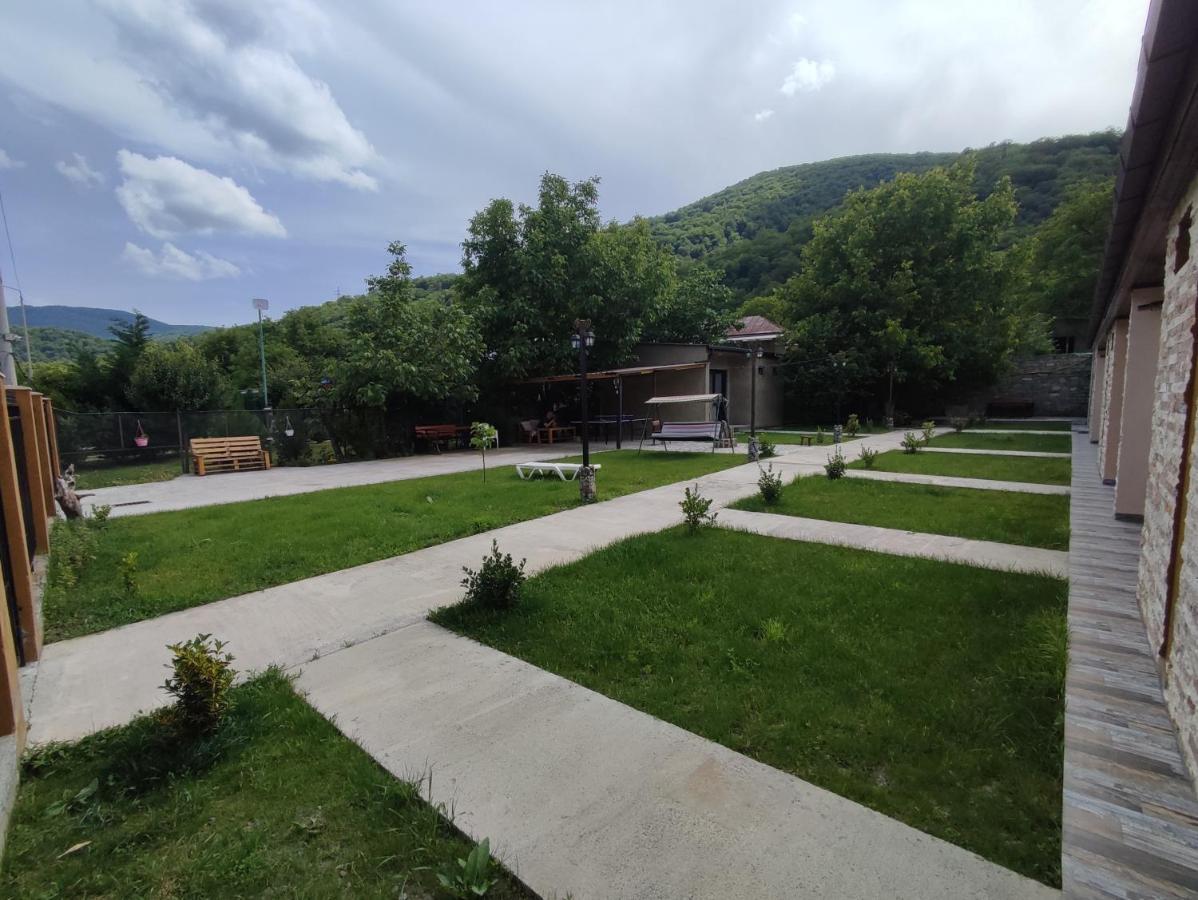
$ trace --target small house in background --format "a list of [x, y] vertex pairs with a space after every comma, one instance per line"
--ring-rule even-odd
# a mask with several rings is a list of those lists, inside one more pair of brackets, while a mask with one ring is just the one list
[[[783, 333], [780, 326], [761, 316], [748, 316], [727, 330], [725, 341], [717, 344], [660, 343], [637, 345], [636, 352], [638, 366], [651, 367], [685, 364], [703, 364], [672, 372], [667, 386], [659, 376], [657, 389], [647, 383], [626, 385], [626, 408], [635, 408], [655, 394], [722, 394], [727, 401], [727, 420], [733, 428], [746, 428], [750, 425], [754, 390], [753, 368], [756, 367], [756, 424], [758, 428], [777, 427], [783, 423], [783, 376], [779, 355]], [[641, 398], [641, 387], [650, 391]]]

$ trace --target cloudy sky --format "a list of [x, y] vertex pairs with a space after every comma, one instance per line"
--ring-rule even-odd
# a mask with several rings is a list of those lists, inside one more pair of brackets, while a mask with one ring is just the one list
[[[1124, 125], [1148, 0], [823, 0], [690, 2], [428, 2], [300, 0], [42, 0], [5, 4], [4, 52], [0, 56], [0, 177], [22, 286], [30, 303], [134, 308], [174, 323], [230, 324], [252, 319], [251, 297], [268, 297], [274, 312], [360, 290], [364, 278], [385, 268], [387, 242], [402, 239], [418, 274], [455, 271], [466, 221], [494, 196], [528, 200], [546, 169], [577, 179], [598, 174], [605, 218], [663, 213], [764, 169], [844, 155], [883, 151], [950, 150]], [[0, 270], [13, 283], [12, 262], [2, 248]]]

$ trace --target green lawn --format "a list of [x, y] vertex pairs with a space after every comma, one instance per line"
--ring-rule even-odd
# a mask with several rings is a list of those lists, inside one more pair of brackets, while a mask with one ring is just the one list
[[832, 481], [821, 475], [798, 478], [784, 489], [780, 502], [768, 507], [758, 495], [738, 502], [733, 508], [900, 529], [1061, 550], [1069, 549], [1069, 497], [955, 488], [847, 478]]
[[[801, 444], [801, 435], [791, 433], [771, 431], [758, 431], [759, 437], [764, 437], [776, 444]], [[829, 430], [824, 433], [823, 445], [831, 447], [833, 443], [832, 434]], [[749, 438], [748, 432], [742, 432], [737, 435], [739, 442], [747, 445]], [[842, 444], [859, 438], [860, 435], [853, 437], [842, 435]], [[809, 436], [813, 438], [812, 445], [818, 445], [814, 439], [815, 435], [813, 431]]]
[[1048, 435], [1011, 433], [1007, 434], [977, 434], [966, 431], [962, 433], [952, 433], [933, 437], [929, 446], [954, 448], [1067, 453], [1071, 452], [1072, 438], [1068, 435]]
[[77, 489], [82, 490], [91, 490], [114, 486], [138, 484], [152, 482], [168, 481], [182, 474], [179, 459], [169, 459], [144, 463], [104, 466], [77, 470]]
[[436, 611], [434, 621], [929, 832], [1049, 884], [1059, 884], [1066, 587], [1065, 581], [712, 529], [690, 537], [681, 528], [628, 540], [529, 580], [521, 607], [505, 615], [462, 606]]
[[[1070, 481], [1070, 460], [1060, 458], [1012, 457], [985, 455], [950, 454], [921, 451], [915, 454], [906, 454], [901, 449], [880, 454], [875, 460], [874, 469], [880, 471], [976, 478], [1032, 483], [1059, 484], [1067, 485]], [[850, 458], [849, 468], [864, 468], [859, 459]]]
[[[285, 677], [273, 670], [236, 689], [233, 713], [216, 737], [190, 746], [171, 743], [163, 727], [150, 716], [68, 746], [56, 745], [27, 758], [7, 841], [0, 884], [11, 898], [126, 897], [184, 898], [219, 897], [444, 897], [436, 873], [469, 853], [472, 846], [438, 812], [422, 801], [415, 786], [396, 780], [297, 696]], [[529, 896], [509, 874], [493, 866], [500, 880], [488, 896], [501, 898]]]
[[[45, 631], [47, 641], [69, 638], [268, 587], [354, 566], [574, 507], [579, 503], [578, 483], [557, 480], [521, 481], [512, 466], [490, 470], [486, 484], [478, 471], [114, 519], [100, 532], [95, 559], [84, 568], [77, 586], [69, 587], [54, 573], [45, 597]], [[597, 453], [599, 497], [608, 499], [745, 463], [742, 455], [701, 452], [641, 452], [629, 450]], [[119, 568], [121, 557], [132, 551], [138, 554], [138, 593], [131, 598], [124, 590]]]
[[974, 426], [981, 429], [1062, 431], [1067, 432], [1073, 427], [1069, 421], [1051, 421], [1018, 421], [1000, 422], [990, 421]]

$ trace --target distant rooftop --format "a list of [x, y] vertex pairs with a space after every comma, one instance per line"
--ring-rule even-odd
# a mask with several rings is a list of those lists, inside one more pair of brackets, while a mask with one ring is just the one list
[[758, 315], [751, 315], [743, 318], [738, 325], [730, 326], [726, 332], [726, 339], [732, 342], [741, 341], [761, 341], [780, 337], [785, 332], [782, 327], [765, 317]]

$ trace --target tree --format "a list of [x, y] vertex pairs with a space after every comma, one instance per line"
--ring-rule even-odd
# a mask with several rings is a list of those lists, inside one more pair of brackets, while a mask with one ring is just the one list
[[655, 320], [658, 307], [674, 286], [674, 261], [654, 240], [645, 220], [602, 226], [597, 208], [598, 180], [593, 178], [571, 184], [559, 176], [546, 173], [541, 179], [537, 207], [515, 206], [508, 200], [495, 200], [472, 218], [463, 248], [463, 275], [454, 287], [480, 328], [488, 355], [489, 380], [510, 381], [530, 375], [571, 371], [576, 363], [569, 341], [577, 318], [592, 320], [597, 338], [593, 356], [597, 368], [626, 362], [647, 324]]
[[1019, 286], [1035, 309], [1053, 318], [1084, 319], [1089, 316], [1113, 204], [1113, 181], [1107, 177], [1079, 183], [1068, 189], [1062, 201], [1044, 223], [1017, 248]]
[[651, 319], [646, 324], [642, 339], [649, 341], [666, 342], [709, 343], [724, 339], [727, 330], [739, 317], [734, 311], [733, 292], [721, 282], [719, 274], [703, 266], [692, 266], [685, 275], [674, 279], [671, 286], [655, 309]]
[[471, 400], [477, 394], [473, 378], [483, 348], [475, 323], [463, 308], [433, 299], [415, 300], [408, 280], [403, 244], [393, 243], [389, 249], [394, 257], [388, 276], [376, 281], [373, 291], [352, 301], [347, 312], [347, 340], [344, 357], [335, 363], [337, 394], [348, 404], [380, 408], [410, 400]]
[[984, 200], [974, 195], [972, 164], [964, 163], [919, 174], [902, 174], [872, 190], [851, 192], [839, 209], [815, 222], [813, 238], [803, 250], [803, 271], [778, 291], [792, 323], [790, 373], [801, 395], [827, 403], [839, 396], [884, 396], [889, 378], [905, 384], [908, 396], [926, 405], [948, 391], [964, 391], [996, 381], [1016, 351], [1043, 343], [1043, 323], [1009, 289], [1009, 272], [1001, 249], [1003, 236], [1015, 221], [1016, 205], [1010, 182], [1003, 178]]
[[128, 389], [129, 398], [136, 408], [143, 410], [202, 410], [220, 406], [225, 398], [225, 386], [220, 372], [213, 362], [203, 357], [195, 345], [183, 340], [178, 340], [170, 343], [153, 343], [144, 348], [135, 364]]

